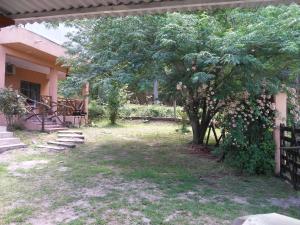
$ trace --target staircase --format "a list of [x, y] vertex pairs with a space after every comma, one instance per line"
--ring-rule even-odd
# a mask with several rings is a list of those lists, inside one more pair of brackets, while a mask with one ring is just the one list
[[[51, 117], [47, 117], [45, 120], [44, 125], [44, 131], [48, 133], [67, 130], [68, 128], [63, 126], [60, 122], [61, 121], [57, 121], [57, 119], [52, 119]], [[42, 118], [39, 116], [35, 117], [33, 117], [25, 121], [24, 126], [29, 130], [36, 130], [41, 131], [42, 129]]]
[[36, 147], [41, 148], [45, 148], [50, 150], [54, 150], [58, 151], [63, 150], [70, 148], [75, 148], [78, 144], [82, 144], [85, 142], [85, 138], [82, 131], [74, 130], [60, 130], [62, 131], [58, 131], [56, 139], [52, 141], [48, 141], [46, 145], [39, 145]]
[[25, 144], [21, 143], [20, 139], [15, 137], [14, 136], [12, 132], [7, 132], [7, 128], [4, 126], [0, 126], [0, 153], [2, 153], [9, 150], [17, 149], [21, 148], [25, 148], [26, 146]]

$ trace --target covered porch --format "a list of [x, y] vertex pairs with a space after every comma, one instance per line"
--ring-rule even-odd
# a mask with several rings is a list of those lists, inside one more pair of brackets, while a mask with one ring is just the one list
[[[59, 128], [67, 123], [72, 124], [80, 124], [87, 120], [87, 106], [88, 84], [81, 87], [83, 91], [82, 98], [78, 99], [64, 99], [58, 97], [58, 81], [67, 78], [68, 68], [56, 62], [58, 58], [65, 56], [65, 49], [61, 46], [29, 31], [19, 28], [5, 28], [0, 30], [0, 88], [6, 87], [17, 91], [27, 98], [28, 115], [20, 119], [20, 123], [30, 130], [37, 130], [44, 129], [47, 124], [51, 128]], [[0, 121], [0, 125], [5, 125], [6, 121], [2, 115]]]

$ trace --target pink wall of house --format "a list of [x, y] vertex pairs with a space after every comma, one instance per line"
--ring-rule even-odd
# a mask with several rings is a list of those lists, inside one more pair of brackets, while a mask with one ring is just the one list
[[[58, 79], [65, 79], [68, 69], [57, 63], [58, 56], [59, 57], [65, 56], [65, 49], [61, 46], [41, 36], [21, 28], [15, 27], [8, 27], [0, 30], [0, 88], [7, 87], [12, 87], [13, 89], [20, 90], [20, 85], [22, 80], [40, 84], [41, 86], [41, 95], [48, 95], [52, 96], [53, 100], [57, 101], [57, 87]], [[19, 65], [15, 66], [16, 70], [15, 74], [11, 75], [6, 74], [5, 70], [6, 64], [10, 60], [14, 60], [17, 62], [24, 62]], [[0, 116], [0, 123], [1, 125], [5, 124], [4, 116]], [[27, 65], [25, 67], [21, 64]]]

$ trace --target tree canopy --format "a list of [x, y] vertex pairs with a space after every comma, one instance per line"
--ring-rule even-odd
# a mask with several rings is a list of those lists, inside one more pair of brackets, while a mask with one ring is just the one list
[[271, 94], [279, 91], [281, 83], [289, 83], [299, 71], [300, 45], [300, 6], [294, 5], [277, 7], [273, 6], [255, 9], [234, 9], [211, 12], [184, 13], [171, 13], [163, 15], [147, 16], [137, 16], [77, 21], [67, 24], [77, 28], [77, 32], [70, 34], [70, 41], [67, 45], [70, 56], [65, 62], [73, 67], [72, 75], [64, 84], [64, 92], [73, 91], [76, 84], [88, 80], [92, 81], [92, 85], [97, 92], [103, 80], [112, 79], [128, 86], [129, 90], [137, 93], [149, 89], [154, 79], [159, 79], [161, 86], [161, 92], [168, 98], [172, 98], [176, 95], [180, 99], [189, 117], [193, 130], [193, 143], [202, 144], [209, 124], [216, 114], [222, 112], [227, 104], [240, 93], [246, 91], [257, 95], [263, 91]]

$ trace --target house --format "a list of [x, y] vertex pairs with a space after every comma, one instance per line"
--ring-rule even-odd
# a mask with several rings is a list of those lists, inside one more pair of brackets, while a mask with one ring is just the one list
[[[57, 58], [65, 56], [66, 51], [63, 47], [41, 36], [27, 30], [17, 27], [8, 27], [0, 29], [0, 88], [9, 87], [27, 97], [27, 101], [29, 112], [25, 117], [19, 118], [19, 122], [26, 128], [30, 130], [37, 130], [54, 131], [62, 129], [67, 122], [72, 123], [80, 123], [87, 118], [87, 105], [88, 85], [84, 85], [83, 90], [84, 97], [80, 100], [70, 99], [63, 99], [58, 97], [58, 84], [59, 80], [66, 79], [69, 69], [58, 63]], [[5, 125], [5, 120], [2, 114], [0, 121], [0, 125]]]

